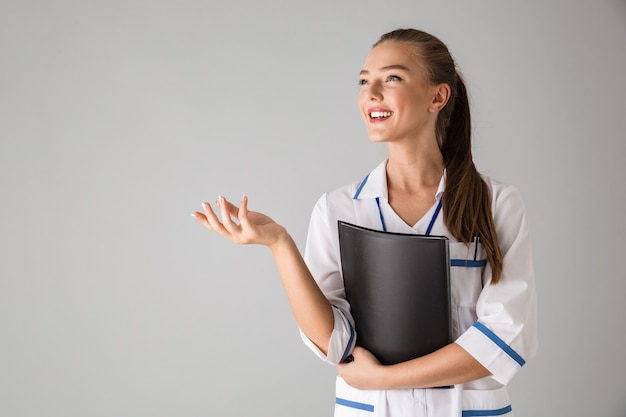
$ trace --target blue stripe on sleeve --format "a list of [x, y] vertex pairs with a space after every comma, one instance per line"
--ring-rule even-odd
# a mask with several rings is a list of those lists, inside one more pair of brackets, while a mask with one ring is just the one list
[[348, 400], [337, 397], [336, 400], [336, 404], [348, 407], [370, 412], [374, 412], [374, 406], [369, 404], [361, 403]]
[[493, 332], [480, 322], [477, 321], [472, 325], [484, 334], [506, 353], [521, 366], [525, 366], [525, 360], [507, 344]]
[[354, 339], [355, 335], [355, 331], [352, 325], [343, 312], [343, 311], [333, 305], [338, 310], [342, 316], [345, 322], [347, 323], [350, 330], [350, 338], [340, 362], [344, 362], [350, 354], [351, 349]]

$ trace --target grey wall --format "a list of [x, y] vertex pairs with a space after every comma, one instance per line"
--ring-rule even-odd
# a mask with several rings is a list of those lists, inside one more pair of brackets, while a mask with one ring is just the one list
[[0, 1], [0, 416], [155, 416], [332, 415], [335, 369], [318, 361], [301, 342], [267, 248], [239, 247], [205, 231], [189, 214], [220, 194], [236, 199], [247, 192], [252, 209], [264, 211], [286, 226], [302, 248], [311, 208], [321, 193], [361, 178], [385, 156], [385, 148], [369, 143], [356, 108], [358, 72], [371, 43], [383, 32], [402, 26], [420, 27], [442, 38], [454, 53], [468, 81], [474, 107], [475, 153], [478, 169], [519, 187], [525, 197], [533, 232], [540, 305], [540, 353], [511, 384], [511, 391], [517, 416], [625, 416], [626, 276], [621, 263], [625, 251], [626, 105], [626, 5], [624, 1], [437, 2], [368, 0], [299, 2], [280, 0], [229, 2], [175, 1]]

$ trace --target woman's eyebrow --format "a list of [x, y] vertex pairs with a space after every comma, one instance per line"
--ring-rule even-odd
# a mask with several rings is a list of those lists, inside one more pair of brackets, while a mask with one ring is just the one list
[[[403, 65], [397, 64], [393, 64], [395, 65], [391, 65], [380, 68], [380, 71], [398, 70], [402, 70], [408, 72], [410, 72], [409, 68]], [[361, 75], [365, 74], [369, 74], [369, 71], [364, 69], [364, 70], [359, 71]]]

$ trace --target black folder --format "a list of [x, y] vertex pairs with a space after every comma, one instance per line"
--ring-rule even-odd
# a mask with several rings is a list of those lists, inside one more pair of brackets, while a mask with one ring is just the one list
[[357, 344], [372, 352], [381, 363], [387, 365], [403, 362], [435, 351], [451, 342], [449, 265], [450, 261], [448, 241], [447, 237], [382, 232], [339, 221], [338, 226], [342, 271], [346, 295], [354, 319], [357, 336]]

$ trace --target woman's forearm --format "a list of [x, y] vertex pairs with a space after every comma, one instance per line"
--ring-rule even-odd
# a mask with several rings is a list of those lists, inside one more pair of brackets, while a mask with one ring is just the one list
[[270, 246], [277, 268], [298, 326], [309, 339], [321, 350], [326, 354], [331, 335], [334, 327], [334, 317], [331, 305], [318, 286], [303, 259], [295, 243], [289, 234], [285, 230], [276, 242]]
[[413, 360], [383, 368], [383, 380], [388, 389], [437, 387], [463, 383], [489, 376], [490, 372], [477, 361], [459, 345], [453, 343], [430, 354]]
[[398, 364], [385, 366], [380, 364], [370, 352], [360, 347], [355, 348], [353, 352], [354, 361], [347, 363], [338, 364], [339, 373], [349, 385], [359, 389], [378, 389], [385, 390], [411, 388], [428, 388], [445, 386], [463, 383], [491, 375], [489, 371], [478, 362], [459, 345], [452, 343], [428, 355]]

